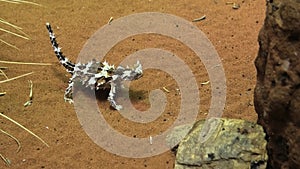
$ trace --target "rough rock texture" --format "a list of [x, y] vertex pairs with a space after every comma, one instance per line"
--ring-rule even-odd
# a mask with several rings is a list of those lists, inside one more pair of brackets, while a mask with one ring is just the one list
[[[169, 135], [167, 135], [166, 140], [167, 145], [171, 148], [175, 145], [179, 145], [177, 144], [181, 142], [180, 141], [187, 135], [192, 128], [193, 126], [192, 122], [191, 124], [188, 124], [177, 126], [173, 129]], [[176, 148], [177, 147], [173, 148], [176, 149]]]
[[254, 99], [256, 112], [258, 113], [258, 123], [263, 126], [267, 134], [268, 143], [267, 147], [269, 156], [268, 168], [289, 168], [293, 169], [300, 168], [300, 80], [300, 0], [269, 0], [267, 4], [267, 9], [265, 23], [259, 34], [259, 40], [260, 48], [255, 63], [257, 70], [257, 81]]
[[[215, 169], [219, 168], [230, 169], [262, 169], [266, 168], [267, 158], [265, 134], [261, 126], [253, 123], [242, 120], [220, 118], [222, 119], [210, 119], [211, 124], [217, 124], [216, 129], [208, 139], [208, 140], [202, 143], [199, 138], [202, 127], [205, 121], [203, 120], [197, 122], [186, 137], [181, 142], [177, 150], [175, 169]], [[178, 132], [175, 128], [175, 137], [177, 137]], [[215, 122], [219, 120], [219, 124]]]

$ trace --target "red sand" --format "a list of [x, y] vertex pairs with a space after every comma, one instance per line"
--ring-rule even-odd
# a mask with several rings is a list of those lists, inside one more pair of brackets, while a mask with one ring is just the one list
[[[180, 1], [161, 0], [117, 1], [64, 1], [60, 0], [55, 2], [39, 1], [43, 6], [21, 5], [9, 4], [1, 2], [1, 9], [0, 16], [6, 20], [19, 26], [31, 37], [30, 42], [1, 32], [1, 38], [17, 46], [21, 51], [16, 50], [1, 43], [1, 60], [15, 61], [52, 63], [52, 66], [39, 66], [0, 64], [0, 66], [10, 67], [5, 72], [9, 78], [33, 71], [34, 74], [17, 80], [1, 84], [0, 92], [7, 91], [6, 95], [0, 97], [0, 112], [14, 119], [44, 139], [51, 146], [47, 148], [41, 142], [7, 120], [0, 118], [0, 128], [10, 133], [19, 139], [22, 145], [21, 151], [16, 153], [17, 146], [13, 140], [3, 134], [0, 134], [0, 153], [11, 161], [11, 168], [100, 168], [104, 169], [117, 168], [139, 169], [144, 168], [154, 169], [173, 168], [175, 156], [170, 150], [158, 156], [140, 159], [125, 158], [109, 153], [95, 144], [83, 130], [78, 120], [73, 105], [63, 102], [63, 96], [69, 75], [58, 62], [53, 52], [45, 26], [45, 22], [51, 22], [63, 51], [66, 56], [75, 61], [86, 40], [103, 25], [107, 23], [110, 17], [118, 18], [134, 13], [155, 11], [176, 15], [190, 21], [203, 15], [207, 16], [205, 20], [192, 23], [203, 31], [213, 44], [221, 57], [227, 80], [227, 101], [223, 117], [243, 119], [255, 121], [257, 117], [253, 105], [253, 91], [256, 79], [256, 72], [253, 62], [257, 54], [258, 48], [257, 37], [263, 22], [265, 10], [265, 3], [257, 0], [242, 0], [235, 1], [242, 6], [237, 10], [232, 9], [230, 5], [225, 5], [226, 1], [217, 0], [195, 1], [190, 0]], [[140, 49], [150, 47], [163, 48], [175, 53], [189, 65], [195, 75], [199, 87], [201, 103], [199, 118], [204, 118], [210, 103], [210, 85], [199, 85], [209, 79], [203, 64], [195, 61], [196, 56], [185, 46], [168, 38], [156, 35], [140, 35], [125, 40], [120, 43], [107, 55], [107, 59], [113, 64], [117, 64], [126, 56]], [[109, 103], [105, 101], [100, 103], [103, 113], [109, 124], [128, 136], [146, 137], [148, 133], [143, 131], [150, 128], [152, 133], [158, 132], [168, 127], [177, 116], [165, 114], [156, 121], [146, 125], [139, 125], [124, 119], [113, 110], [109, 108]], [[141, 89], [147, 91], [167, 85], [170, 92], [167, 96], [169, 102], [179, 103], [181, 97], [175, 97], [176, 85], [172, 77], [165, 77], [163, 72], [160, 72], [162, 80], [156, 79], [158, 71], [146, 71], [142, 79], [133, 83], [137, 90]], [[23, 104], [28, 100], [28, 80], [32, 80], [34, 85], [34, 97], [32, 106], [24, 108]], [[149, 108], [146, 91], [144, 99], [134, 101], [135, 107], [141, 110]], [[168, 106], [166, 111], [173, 112], [178, 112], [178, 106]], [[4, 163], [0, 160], [0, 168], [7, 168]], [[6, 79], [1, 75], [0, 80]]]

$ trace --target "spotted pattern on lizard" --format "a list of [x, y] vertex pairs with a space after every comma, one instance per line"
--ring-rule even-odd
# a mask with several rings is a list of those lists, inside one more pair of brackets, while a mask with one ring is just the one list
[[68, 103], [73, 103], [73, 89], [74, 83], [79, 83], [93, 90], [105, 89], [109, 88], [110, 90], [109, 94], [108, 99], [112, 107], [118, 110], [122, 109], [121, 105], [117, 104], [116, 99], [116, 94], [123, 86], [121, 82], [125, 80], [130, 81], [139, 79], [143, 74], [142, 66], [139, 61], [131, 67], [128, 66], [125, 68], [119, 65], [116, 69], [114, 65], [109, 65], [106, 61], [102, 62], [97, 61], [94, 59], [86, 63], [72, 63], [68, 58], [64, 56], [56, 40], [55, 34], [54, 34], [50, 24], [46, 22], [46, 27], [49, 33], [50, 40], [55, 54], [61, 64], [65, 67], [67, 72], [68, 72], [73, 76], [69, 79], [68, 86], [65, 91], [64, 100], [70, 102]]

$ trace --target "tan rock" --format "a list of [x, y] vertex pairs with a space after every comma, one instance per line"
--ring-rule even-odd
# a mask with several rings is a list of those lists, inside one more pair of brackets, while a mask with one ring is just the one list
[[261, 126], [253, 123], [242, 120], [221, 118], [219, 119], [210, 119], [210, 123], [216, 125], [215, 131], [211, 132], [209, 137], [205, 142], [201, 143], [200, 134], [205, 120], [197, 121], [187, 136], [181, 141], [177, 150], [175, 169], [202, 169], [211, 168], [215, 169], [219, 168], [230, 169], [236, 168], [241, 169], [248, 169], [253, 168], [261, 169], [266, 168], [267, 156], [265, 135]]

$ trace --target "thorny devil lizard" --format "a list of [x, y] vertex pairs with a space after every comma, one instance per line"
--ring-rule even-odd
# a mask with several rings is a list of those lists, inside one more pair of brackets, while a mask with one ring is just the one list
[[68, 103], [73, 103], [73, 89], [74, 83], [80, 83], [86, 87], [88, 87], [92, 90], [97, 90], [101, 89], [110, 88], [108, 99], [112, 107], [118, 110], [122, 109], [122, 106], [117, 104], [116, 100], [116, 92], [120, 90], [123, 86], [121, 81], [128, 80], [130, 81], [138, 79], [142, 76], [143, 72], [142, 70], [142, 66], [139, 61], [131, 68], [127, 66], [126, 68], [119, 66], [115, 69], [114, 65], [109, 65], [106, 61], [102, 62], [99, 62], [94, 59], [86, 63], [73, 63], [66, 57], [63, 54], [60, 47], [59, 47], [52, 29], [50, 24], [46, 23], [47, 30], [48, 30], [51, 43], [56, 56], [61, 64], [65, 67], [67, 72], [68, 72], [73, 76], [69, 79], [68, 86], [65, 91], [64, 100], [70, 102]]

